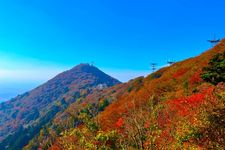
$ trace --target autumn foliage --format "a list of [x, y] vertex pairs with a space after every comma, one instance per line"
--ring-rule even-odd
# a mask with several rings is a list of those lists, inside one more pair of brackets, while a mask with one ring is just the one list
[[[188, 59], [184, 61], [176, 63], [171, 66], [164, 68], [145, 78], [141, 77], [124, 84], [115, 86], [100, 93], [93, 93], [79, 103], [75, 103], [72, 107], [67, 108], [67, 112], [71, 112], [78, 109], [83, 110], [79, 107], [86, 107], [90, 105], [98, 112], [90, 114], [86, 121], [78, 120], [79, 125], [75, 127], [69, 127], [61, 132], [57, 138], [54, 146], [58, 145], [61, 149], [66, 147], [70, 147], [78, 149], [136, 149], [140, 150], [171, 149], [225, 149], [225, 131], [224, 124], [225, 108], [224, 104], [225, 100], [225, 86], [223, 82], [215, 84], [211, 84], [210, 80], [202, 78], [202, 73], [206, 73], [203, 68], [211, 67], [210, 60], [218, 53], [225, 51], [225, 39], [219, 45], [197, 57]], [[83, 113], [77, 112], [73, 116], [79, 116]], [[222, 57], [218, 61], [223, 62]], [[212, 69], [209, 73], [213, 74]], [[99, 109], [98, 106], [104, 106]]]

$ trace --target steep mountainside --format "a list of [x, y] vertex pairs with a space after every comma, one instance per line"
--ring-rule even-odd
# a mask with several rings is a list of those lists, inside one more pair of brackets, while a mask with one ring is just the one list
[[24, 148], [27, 149], [38, 148], [47, 149], [225, 149], [225, 140], [224, 136], [225, 130], [224, 124], [225, 108], [224, 104], [225, 100], [225, 80], [222, 76], [225, 72], [225, 40], [222, 40], [217, 46], [196, 57], [182, 61], [161, 69], [145, 78], [141, 77], [124, 84], [117, 85], [102, 91], [96, 91], [84, 98], [72, 104], [63, 112], [58, 113], [51, 124], [42, 128], [41, 132]]
[[[44, 84], [31, 91], [24, 94], [16, 97], [11, 100], [0, 104], [0, 145], [1, 149], [4, 147], [8, 149], [21, 149], [18, 147], [25, 145], [29, 139], [33, 137], [37, 133], [38, 133], [42, 126], [49, 122], [54, 116], [57, 112], [62, 111], [68, 107], [72, 103], [76, 101], [79, 97], [84, 97], [95, 90], [101, 91], [103, 89], [120, 83], [119, 81], [105, 74], [95, 67], [88, 64], [80, 64], [72, 69], [64, 72], [58, 75]], [[12, 148], [12, 143], [16, 145]], [[15, 144], [14, 138], [16, 138], [16, 142]]]
[[[126, 91], [130, 91], [128, 89], [132, 86], [134, 86], [139, 87], [141, 83], [142, 85], [141, 79], [142, 81], [143, 77], [140, 77], [127, 83], [115, 85], [115, 86], [101, 90], [96, 89], [91, 93], [85, 97], [81, 97], [75, 102], [71, 104], [68, 108], [61, 112], [57, 113], [52, 122], [43, 127], [41, 131], [38, 136], [36, 136], [31, 140], [29, 144], [25, 149], [38, 149], [36, 148], [41, 147], [44, 149], [48, 149], [50, 145], [54, 142], [55, 138], [55, 137], [60, 136], [61, 132], [71, 128], [75, 128], [79, 126], [81, 123], [80, 118], [79, 120], [79, 115], [81, 111], [90, 111], [92, 112], [91, 116], [94, 117], [99, 113], [104, 111], [107, 106], [111, 103], [117, 100], [121, 95], [126, 96], [126, 94], [130, 94]], [[103, 121], [106, 122], [110, 119], [107, 119]], [[85, 109], [90, 106], [90, 109]], [[135, 90], [135, 88], [132, 89]], [[115, 110], [116, 112], [116, 107]]]

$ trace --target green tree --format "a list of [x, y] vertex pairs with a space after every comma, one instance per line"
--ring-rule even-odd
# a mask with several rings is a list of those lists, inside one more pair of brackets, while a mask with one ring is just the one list
[[212, 84], [216, 85], [220, 82], [224, 82], [225, 80], [225, 52], [223, 53], [219, 53], [214, 56], [210, 61], [208, 65], [208, 66], [203, 68], [203, 72], [201, 76], [204, 81], [212, 83]]

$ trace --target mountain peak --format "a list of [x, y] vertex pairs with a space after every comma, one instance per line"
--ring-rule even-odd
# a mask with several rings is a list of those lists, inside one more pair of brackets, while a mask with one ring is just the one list
[[82, 63], [65, 72], [59, 75], [59, 77], [62, 75], [65, 80], [68, 76], [70, 81], [73, 78], [83, 78], [81, 77], [88, 79], [88, 77], [90, 77], [95, 78], [98, 82], [100, 84], [107, 84], [105, 85], [110, 86], [121, 83], [120, 81], [116, 79], [101, 71], [101, 70], [94, 66], [90, 64], [86, 63]]
[[[0, 142], [12, 133], [17, 131], [22, 127], [24, 131], [26, 126], [33, 126], [33, 123], [38, 120], [42, 120], [45, 124], [52, 119], [56, 113], [64, 109], [72, 103], [76, 101], [80, 97], [84, 97], [96, 89], [100, 89], [112, 86], [121, 83], [118, 80], [106, 74], [97, 68], [89, 64], [79, 64], [73, 68], [62, 73], [58, 75], [44, 84], [24, 94], [18, 96], [9, 101], [0, 104]], [[55, 105], [57, 104], [62, 104], [62, 106]], [[45, 119], [46, 116], [49, 119]]]
[[88, 63], [82, 63], [78, 65], [77, 65], [70, 70], [75, 71], [73, 70], [78, 71], [84, 71], [85, 72], [89, 70], [99, 70], [100, 71], [98, 68], [93, 65], [92, 65]]
[[72, 69], [79, 68], [90, 67], [94, 67], [94, 66], [88, 63], [81, 63], [77, 65]]

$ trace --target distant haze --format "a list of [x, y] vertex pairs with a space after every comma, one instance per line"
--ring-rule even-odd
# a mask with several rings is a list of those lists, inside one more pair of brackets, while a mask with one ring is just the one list
[[[42, 84], [49, 80], [58, 74], [68, 69], [68, 68], [61, 69], [51, 68], [36, 68], [36, 70], [34, 66], [34, 69], [28, 68], [30, 69], [24, 69], [18, 70], [20, 69], [2, 70], [0, 68], [0, 103], [4, 101], [10, 100], [10, 99], [15, 97], [20, 94], [22, 94], [25, 92], [29, 91]], [[127, 70], [109, 69], [102, 69], [100, 68], [102, 71], [111, 76], [114, 77], [122, 82], [126, 82], [130, 80], [131, 79], [141, 76], [145, 76], [151, 72], [150, 70], [148, 71]]]
[[30, 90], [36, 87], [39, 83], [15, 83], [14, 81], [14, 83], [7, 81], [9, 82], [0, 83], [0, 103], [4, 101], [10, 100], [10, 99], [15, 97], [19, 94], [21, 94]]

